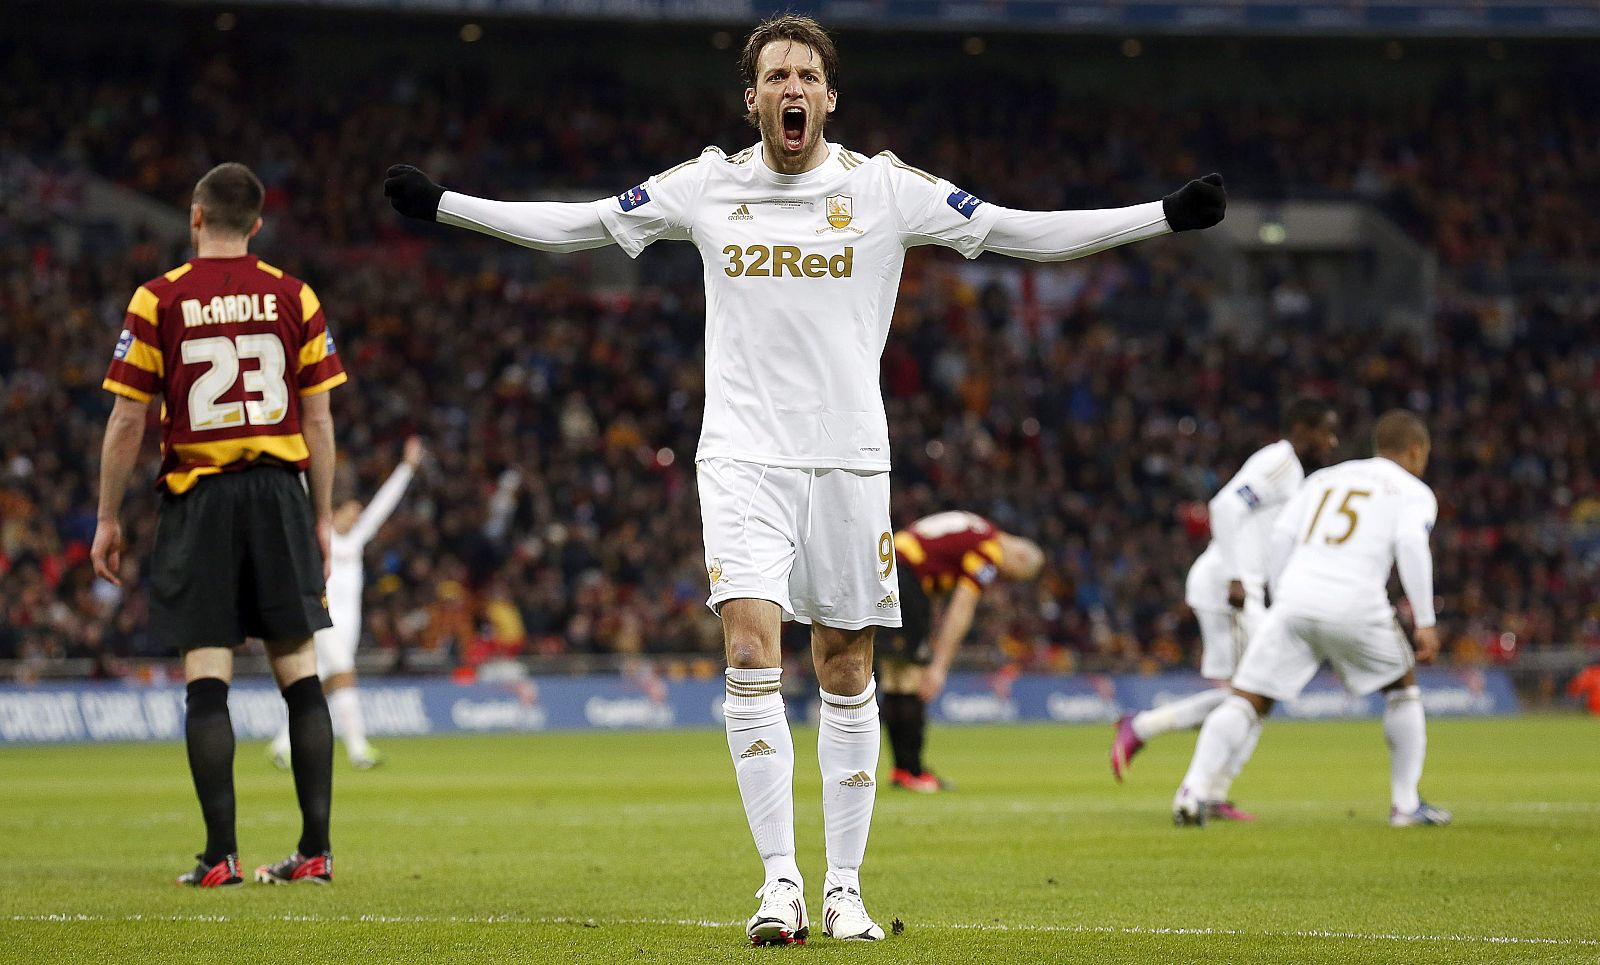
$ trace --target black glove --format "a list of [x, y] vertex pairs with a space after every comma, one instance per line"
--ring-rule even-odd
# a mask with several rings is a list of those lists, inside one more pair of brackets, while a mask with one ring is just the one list
[[1163, 206], [1166, 219], [1173, 232], [1209, 228], [1224, 220], [1227, 198], [1222, 176], [1216, 173], [1212, 173], [1193, 181], [1163, 198]]
[[429, 221], [436, 221], [438, 209], [444, 189], [429, 179], [425, 173], [412, 165], [396, 164], [388, 168], [384, 185], [384, 193], [398, 212], [408, 217]]

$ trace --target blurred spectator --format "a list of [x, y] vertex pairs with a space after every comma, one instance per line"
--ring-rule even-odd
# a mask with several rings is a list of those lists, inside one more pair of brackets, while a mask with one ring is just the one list
[[1600, 663], [1589, 667], [1573, 678], [1568, 687], [1569, 695], [1584, 700], [1589, 713], [1600, 717]]

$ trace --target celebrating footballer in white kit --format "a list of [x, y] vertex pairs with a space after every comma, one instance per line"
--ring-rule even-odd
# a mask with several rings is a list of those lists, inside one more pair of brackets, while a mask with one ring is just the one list
[[[1299, 398], [1284, 407], [1282, 421], [1283, 438], [1255, 452], [1208, 503], [1211, 542], [1189, 570], [1184, 600], [1196, 616], [1202, 639], [1202, 676], [1222, 684], [1232, 677], [1251, 632], [1264, 615], [1268, 546], [1274, 522], [1310, 472], [1320, 468], [1338, 445], [1338, 416], [1329, 402], [1313, 398]], [[1120, 781], [1133, 756], [1152, 738], [1174, 730], [1196, 728], [1228, 694], [1221, 686], [1135, 714], [1125, 714], [1118, 722], [1110, 756], [1112, 774]], [[1254, 816], [1235, 807], [1229, 798], [1232, 782], [1252, 754], [1260, 731], [1258, 726], [1206, 795], [1214, 818], [1250, 821]]]
[[[1178, 824], [1205, 823], [1205, 796], [1217, 773], [1232, 758], [1276, 701], [1295, 699], [1325, 661], [1331, 663], [1349, 691], [1362, 696], [1381, 690], [1387, 695], [1383, 729], [1391, 752], [1391, 823], [1396, 826], [1448, 824], [1450, 813], [1421, 801], [1418, 791], [1426, 745], [1424, 716], [1414, 663], [1431, 661], [1439, 649], [1433, 602], [1433, 574], [1429, 540], [1437, 515], [1437, 499], [1422, 479], [1431, 446], [1423, 421], [1408, 411], [1394, 410], [1379, 418], [1374, 430], [1375, 457], [1343, 463], [1313, 474], [1284, 510], [1273, 529], [1269, 561], [1273, 605], [1254, 632], [1232, 680], [1232, 693], [1205, 720], [1188, 773], [1174, 801], [1173, 817]], [[1386, 590], [1390, 572], [1396, 568], [1415, 620], [1416, 654], [1397, 621]]]
[[1068, 212], [1024, 212], [993, 205], [886, 152], [869, 158], [822, 138], [827, 118], [837, 105], [837, 53], [827, 33], [810, 18], [786, 14], [758, 25], [742, 49], [747, 117], [760, 130], [762, 142], [730, 156], [713, 147], [615, 197], [589, 203], [497, 202], [445, 191], [412, 166], [390, 167], [384, 190], [401, 214], [461, 226], [542, 250], [567, 251], [617, 244], [632, 257], [657, 240], [689, 241], [702, 255], [706, 293], [706, 405], [697, 461], [710, 604], [723, 619], [728, 663], [724, 709], [728, 741], [749, 825], [765, 867], [760, 907], [746, 928], [755, 944], [802, 942], [810, 932], [793, 831], [793, 748], [780, 689], [780, 627], [785, 618], [809, 623], [822, 702], [818, 756], [822, 773], [827, 866], [824, 888], [824, 933], [834, 938], [876, 940], [885, 934], [863, 908], [859, 877], [875, 796], [879, 748], [878, 709], [871, 675], [873, 627], [901, 624], [889, 506], [890, 452], [878, 374], [907, 248], [930, 243], [954, 248], [970, 258], [988, 250], [1036, 260], [1066, 260], [1172, 231], [1210, 227], [1222, 219], [1226, 200], [1219, 175], [1192, 182], [1166, 198], [1127, 208]]
[[[426, 451], [421, 439], [412, 436], [404, 444], [402, 461], [364, 509], [357, 500], [346, 500], [335, 512], [331, 537], [330, 572], [327, 582], [327, 600], [333, 626], [317, 631], [314, 637], [317, 669], [338, 735], [342, 736], [349, 759], [353, 767], [364, 771], [380, 765], [385, 758], [367, 740], [366, 726], [356, 686], [355, 655], [363, 630], [361, 602], [364, 589], [364, 553], [366, 547], [398, 505]], [[269, 747], [269, 755], [276, 766], [287, 771], [290, 766], [290, 741], [287, 726], [283, 727]]]

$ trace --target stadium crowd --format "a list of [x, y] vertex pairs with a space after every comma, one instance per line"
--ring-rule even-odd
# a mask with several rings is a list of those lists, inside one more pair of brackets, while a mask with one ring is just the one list
[[[1490, 287], [1515, 268], [1534, 273], [1600, 261], [1600, 229], [1583, 207], [1600, 185], [1600, 119], [1590, 107], [1600, 93], [1593, 73], [1564, 73], [1557, 62], [1492, 83], [1449, 74], [1386, 90], [1360, 84], [1360, 63], [1354, 56], [1343, 69], [1357, 94], [1333, 98], [1318, 78], [1278, 92], [1235, 89], [1207, 98], [1204, 85], [1177, 85], [1183, 94], [1118, 91], [1116, 79], [1083, 91], [1020, 67], [965, 62], [961, 71], [932, 70], [914, 81], [881, 79], [848, 86], [830, 135], [867, 154], [886, 149], [996, 201], [1032, 208], [1099, 207], [1141, 201], [1218, 166], [1255, 198], [1346, 196], [1371, 200], [1438, 251], [1444, 264]], [[353, 244], [391, 238], [396, 223], [374, 198], [374, 165], [401, 158], [420, 164], [447, 184], [489, 196], [511, 197], [552, 187], [612, 194], [714, 143], [733, 151], [755, 140], [743, 121], [731, 69], [721, 85], [684, 75], [664, 90], [645, 68], [635, 76], [604, 63], [554, 69], [535, 81], [508, 78], [474, 59], [447, 69], [422, 45], [367, 68], [330, 66], [287, 29], [275, 37], [207, 38], [212, 55], [124, 42], [82, 43], [45, 57], [22, 47], [9, 51], [0, 75], [0, 151], [70, 161], [168, 203], [183, 204], [199, 171], [220, 156], [249, 158], [269, 188], [288, 245]], [[857, 64], [901, 56], [890, 41], [860, 39], [853, 52]], [[714, 54], [732, 66], [734, 50]]]
[[[1182, 604], [1183, 572], [1205, 541], [1204, 499], [1252, 449], [1271, 439], [1278, 402], [1306, 390], [1337, 400], [1352, 455], [1376, 411], [1402, 403], [1429, 413], [1437, 438], [1430, 478], [1443, 506], [1436, 541], [1443, 618], [1461, 659], [1512, 658], [1505, 646], [1600, 645], [1600, 606], [1592, 574], [1600, 505], [1594, 470], [1600, 439], [1600, 319], [1592, 306], [1525, 305], [1508, 326], [1498, 303], [1464, 303], [1441, 311], [1435, 348], [1363, 334], [1284, 331], [1244, 345], [1182, 329], [1131, 337], [1107, 320], [1119, 299], [1141, 295], [1139, 260], [1130, 254], [1058, 271], [1079, 276], [1083, 292], [1070, 312], [1035, 326], [984, 268], [933, 257], [914, 260], [883, 371], [896, 444], [898, 521], [943, 508], [973, 508], [1043, 542], [1052, 558], [1043, 582], [985, 609], [978, 635], [1026, 663], [1128, 667], [1184, 664], [1195, 644]], [[691, 460], [701, 399], [696, 284], [603, 296], [560, 277], [530, 284], [490, 273], [466, 276], [372, 260], [342, 267], [320, 285], [353, 378], [337, 399], [344, 493], [369, 496], [392, 468], [405, 434], [421, 433], [436, 456], [371, 551], [367, 610], [372, 641], [382, 647], [445, 650], [466, 661], [497, 652], [717, 652], [720, 630], [705, 608]], [[5, 437], [0, 483], [0, 657], [159, 656], [166, 648], [143, 637], [143, 604], [136, 573], [122, 594], [93, 580], [85, 556], [94, 523], [97, 435], [109, 402], [98, 386], [130, 287], [159, 270], [166, 252], [147, 244], [118, 264], [63, 260], [52, 247], [5, 245], [1, 307], [17, 335], [3, 346]], [[153, 535], [152, 493], [128, 507], [136, 562]]]
[[[485, 194], [515, 195], [536, 184], [610, 192], [712, 142], [732, 147], [751, 140], [726, 98], [659, 98], [645, 119], [626, 109], [642, 95], [611, 75], [475, 99], [408, 73], [329, 90], [272, 73], [265, 55], [157, 65], [107, 54], [93, 83], [68, 80], [13, 50], [0, 89], [0, 159], [24, 191], [0, 211], [0, 412], [0, 657], [33, 666], [82, 657], [108, 676], [170, 649], [146, 637], [138, 565], [153, 540], [155, 494], [146, 487], [128, 500], [129, 572], [122, 591], [93, 579], [86, 556], [94, 525], [99, 432], [111, 399], [98, 388], [133, 287], [187, 257], [179, 247], [55, 216], [72, 208], [73, 179], [40, 175], [33, 161], [80, 166], [177, 206], [211, 163], [244, 158], [267, 181], [270, 229], [255, 250], [317, 287], [353, 381], [336, 394], [341, 495], [368, 498], [392, 468], [407, 434], [423, 435], [434, 455], [368, 554], [368, 646], [474, 664], [499, 654], [721, 653], [720, 626], [707, 610], [692, 461], [702, 398], [700, 277], [693, 253], [650, 254], [633, 288], [586, 284], [594, 265], [583, 255], [559, 262], [470, 237], [403, 230], [375, 192], [384, 162], [405, 158]], [[1229, 178], [1259, 196], [1342, 193], [1374, 199], [1435, 248], [1465, 293], [1445, 298], [1428, 339], [1288, 324], [1246, 341], [1208, 331], [1208, 283], [1182, 249], [1163, 241], [1018, 275], [1015, 266], [920, 252], [909, 261], [883, 375], [895, 443], [897, 523], [943, 508], [973, 509], [1041, 542], [1050, 558], [1037, 586], [997, 590], [978, 618], [974, 649], [1031, 668], [1154, 669], [1192, 664], [1198, 639], [1182, 602], [1184, 573], [1207, 539], [1204, 501], [1253, 449], [1273, 439], [1279, 403], [1307, 391], [1335, 400], [1344, 423], [1342, 456], [1361, 455], [1370, 420], [1395, 404], [1425, 412], [1434, 430], [1439, 604], [1452, 660], [1513, 662], [1524, 649], [1600, 645], [1600, 486], [1600, 301], [1504, 286], [1507, 267], [1600, 264], [1595, 222], [1572, 214], [1600, 177], [1597, 120], [1570, 97], [1456, 94], [1404, 109], [1194, 111], [1182, 122], [1012, 79], [984, 77], [985, 95], [936, 96], [950, 81], [936, 76], [916, 92], [881, 89], [853, 98], [838, 136], [873, 152], [884, 146], [1001, 202], [1040, 208], [1140, 201], [1224, 157]], [[154, 432], [143, 473], [155, 477]]]

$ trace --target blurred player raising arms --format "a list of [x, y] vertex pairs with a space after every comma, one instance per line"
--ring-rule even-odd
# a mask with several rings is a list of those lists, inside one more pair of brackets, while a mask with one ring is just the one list
[[780, 627], [787, 617], [808, 623], [822, 700], [818, 746], [828, 868], [824, 884], [823, 931], [834, 938], [877, 940], [884, 934], [863, 907], [859, 878], [875, 797], [880, 736], [872, 661], [873, 628], [901, 623], [889, 505], [889, 446], [878, 372], [907, 247], [939, 243], [971, 257], [990, 250], [1041, 261], [1073, 258], [1176, 230], [1204, 228], [1221, 221], [1226, 201], [1219, 176], [1191, 182], [1168, 198], [1126, 208], [1068, 212], [1025, 212], [998, 207], [885, 153], [868, 158], [822, 138], [837, 103], [838, 58], [831, 37], [810, 18], [786, 14], [758, 25], [743, 45], [744, 105], [761, 142], [730, 156], [712, 147], [617, 196], [589, 203], [497, 202], [446, 191], [413, 166], [390, 167], [384, 190], [401, 214], [456, 225], [543, 250], [568, 251], [617, 244], [632, 257], [657, 240], [691, 241], [702, 255], [706, 293], [706, 404], [697, 462], [710, 606], [722, 617], [728, 665], [724, 709], [728, 743], [751, 832], [766, 869], [759, 907], [746, 929], [755, 944], [802, 942], [810, 930], [795, 852], [792, 785], [795, 754], [780, 692]]
[[[1282, 419], [1284, 438], [1255, 452], [1208, 503], [1212, 541], [1189, 570], [1185, 601], [1195, 613], [1203, 641], [1202, 676], [1221, 684], [1231, 678], [1252, 631], [1264, 614], [1268, 543], [1274, 522], [1309, 472], [1319, 469], [1338, 445], [1338, 417], [1329, 402], [1303, 397], [1285, 406]], [[1228, 693], [1221, 686], [1119, 720], [1110, 756], [1111, 768], [1119, 782], [1132, 757], [1151, 739], [1168, 731], [1198, 727]], [[1232, 782], [1252, 754], [1260, 731], [1258, 726], [1207, 794], [1215, 818], [1250, 820], [1254, 817], [1236, 809], [1228, 799]]]
[[189, 215], [196, 257], [136, 290], [103, 387], [118, 396], [103, 439], [98, 523], [91, 553], [96, 574], [116, 584], [123, 542], [118, 512], [138, 456], [149, 404], [158, 394], [164, 398], [160, 518], [148, 577], [152, 638], [182, 650], [187, 684], [186, 749], [208, 836], [197, 867], [178, 883], [206, 887], [239, 884], [233, 779], [234, 735], [227, 703], [234, 648], [250, 636], [263, 639], [288, 710], [296, 789], [304, 824], [296, 851], [279, 864], [257, 868], [257, 880], [270, 883], [332, 880], [328, 833], [331, 790], [332, 730], [328, 706], [317, 678], [311, 634], [330, 625], [325, 596], [335, 450], [328, 391], [346, 380], [317, 297], [309, 286], [248, 253], [249, 241], [261, 228], [262, 184], [246, 166], [228, 162], [199, 180]]
[[[911, 790], [930, 794], [947, 786], [923, 766], [922, 751], [926, 740], [926, 706], [942, 692], [953, 659], [971, 626], [982, 592], [998, 579], [1021, 582], [1036, 579], [1043, 562], [1043, 552], [1033, 541], [999, 530], [992, 522], [974, 513], [953, 511], [923, 517], [895, 535], [902, 627], [886, 630], [877, 661], [884, 721], [894, 761], [893, 784]], [[942, 607], [935, 620], [934, 601]]]
[[[1440, 650], [1433, 605], [1433, 571], [1429, 541], [1438, 511], [1435, 495], [1421, 479], [1429, 458], [1429, 433], [1420, 419], [1406, 410], [1391, 410], [1374, 427], [1375, 458], [1349, 461], [1314, 473], [1279, 516], [1272, 533], [1268, 569], [1273, 605], [1253, 634], [1232, 680], [1232, 692], [1204, 721], [1189, 770], [1173, 802], [1173, 820], [1179, 824], [1204, 824], [1207, 790], [1277, 701], [1297, 698], [1325, 659], [1333, 665], [1349, 692], [1362, 696], [1381, 690], [1387, 699], [1382, 724], [1391, 755], [1391, 825], [1448, 825], [1450, 813], [1421, 801], [1418, 791], [1426, 747], [1424, 712], [1413, 664], [1430, 662]], [[1395, 618], [1387, 593], [1388, 574], [1396, 568], [1415, 617], [1415, 654]]]
[[[356, 769], [365, 770], [379, 765], [384, 759], [367, 741], [365, 724], [356, 687], [355, 656], [363, 628], [361, 605], [364, 586], [363, 554], [366, 546], [399, 503], [426, 451], [421, 440], [413, 436], [405, 441], [403, 459], [365, 508], [354, 498], [341, 504], [334, 513], [328, 598], [333, 625], [314, 634], [317, 667], [332, 715], [338, 723], [350, 762]], [[291, 738], [286, 726], [268, 747], [272, 762], [281, 769], [290, 768]]]

